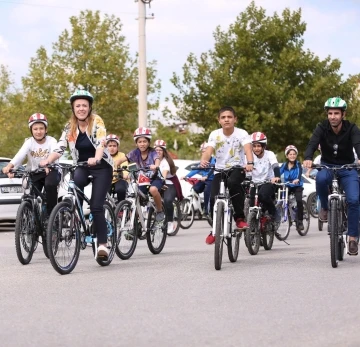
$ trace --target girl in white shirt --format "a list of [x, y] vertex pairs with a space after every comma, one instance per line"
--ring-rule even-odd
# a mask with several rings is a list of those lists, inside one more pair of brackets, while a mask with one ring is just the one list
[[[3, 170], [4, 173], [9, 175], [10, 169], [19, 167], [27, 157], [27, 171], [33, 171], [39, 168], [40, 161], [46, 159], [52, 151], [56, 148], [57, 142], [55, 138], [47, 135], [48, 122], [46, 116], [40, 113], [35, 113], [28, 119], [28, 124], [32, 137], [26, 139], [23, 145], [15, 156]], [[34, 174], [31, 177], [34, 185], [40, 192], [45, 185], [47, 204], [47, 214], [49, 217], [51, 212], [57, 203], [57, 188], [60, 181], [60, 173], [55, 169], [46, 169], [46, 172], [41, 172]]]
[[173, 232], [174, 226], [173, 221], [174, 217], [174, 213], [173, 202], [175, 199], [177, 194], [175, 186], [171, 179], [175, 176], [176, 172], [176, 168], [174, 163], [172, 159], [169, 155], [166, 149], [166, 145], [165, 141], [161, 140], [155, 140], [154, 147], [160, 160], [159, 170], [160, 170], [162, 176], [165, 180], [165, 184], [168, 188], [164, 192], [163, 200], [166, 209], [168, 224], [168, 233]]

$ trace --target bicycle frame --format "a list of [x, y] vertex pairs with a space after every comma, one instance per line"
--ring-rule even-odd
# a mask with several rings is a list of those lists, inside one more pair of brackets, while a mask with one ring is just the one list
[[217, 197], [214, 205], [213, 220], [212, 234], [215, 238], [216, 232], [216, 219], [217, 211], [219, 204], [223, 204], [224, 206], [224, 232], [223, 236], [225, 237], [229, 237], [230, 235], [229, 224], [231, 225], [232, 221], [231, 220], [232, 215], [231, 210], [232, 206], [229, 195], [228, 190], [229, 189], [225, 189], [225, 183], [223, 177], [221, 178], [219, 195]]

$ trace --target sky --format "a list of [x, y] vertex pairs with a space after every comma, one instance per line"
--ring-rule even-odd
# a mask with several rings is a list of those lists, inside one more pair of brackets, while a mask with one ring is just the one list
[[[133, 0], [24, 0], [0, 0], [0, 64], [6, 65], [12, 72], [15, 83], [20, 86], [21, 77], [26, 75], [31, 57], [35, 57], [36, 51], [42, 44], [51, 53], [52, 43], [56, 42], [63, 29], [70, 28], [69, 17], [78, 15], [84, 9], [97, 10], [120, 17], [123, 24], [123, 33], [133, 55], [138, 51], [138, 23], [136, 19], [139, 5]], [[224, 31], [236, 20], [236, 16], [250, 4], [251, 0], [153, 0], [147, 10], [148, 17], [154, 14], [154, 19], [147, 20], [146, 26], [147, 60], [157, 60], [158, 78], [162, 79], [161, 108], [165, 105], [164, 99], [176, 91], [169, 80], [174, 73], [181, 74], [183, 65], [190, 51], [198, 56], [214, 47], [213, 32], [219, 24]], [[306, 47], [323, 59], [330, 54], [332, 58], [339, 58], [342, 63], [341, 72], [346, 77], [350, 74], [360, 73], [360, 0], [257, 0], [255, 5], [264, 7], [270, 16], [276, 11], [280, 14], [286, 6], [292, 10], [302, 9], [302, 19], [308, 24], [304, 38]]]

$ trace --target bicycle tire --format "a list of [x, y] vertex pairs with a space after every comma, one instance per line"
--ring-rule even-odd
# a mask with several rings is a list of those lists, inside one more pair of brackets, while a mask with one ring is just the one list
[[214, 263], [216, 271], [217, 270], [221, 270], [222, 260], [223, 251], [224, 227], [224, 204], [220, 202], [217, 207], [216, 217], [215, 236], [214, 258]]
[[333, 199], [331, 200], [330, 201], [330, 207], [328, 213], [328, 230], [330, 234], [330, 246], [331, 264], [334, 269], [338, 266], [338, 253], [339, 249], [338, 240], [338, 201], [334, 199]]
[[230, 262], [236, 262], [238, 258], [240, 242], [241, 233], [238, 232], [232, 229], [232, 221], [233, 219], [232, 214], [230, 209], [230, 214], [228, 217], [228, 225], [230, 237], [227, 238], [227, 245], [228, 255]]
[[[187, 197], [180, 202], [181, 212], [181, 216], [180, 227], [183, 229], [189, 229], [192, 225], [194, 221], [195, 217], [195, 212], [194, 207], [191, 203], [191, 202]], [[185, 212], [188, 211], [187, 213]]]
[[263, 233], [262, 232], [263, 240], [263, 246], [265, 250], [271, 250], [271, 248], [272, 248], [275, 235], [275, 230], [274, 224], [270, 221], [269, 220], [265, 223]]
[[[110, 265], [113, 259], [115, 254], [115, 250], [117, 249], [117, 234], [116, 221], [114, 211], [111, 205], [108, 201], [105, 201], [103, 206], [104, 210], [105, 217], [107, 229], [107, 247], [109, 251], [109, 254], [106, 260], [100, 258], [96, 258], [96, 262], [101, 266], [106, 266]], [[92, 246], [94, 255], [95, 253], [95, 243], [93, 243]], [[94, 225], [92, 223], [92, 228]]]
[[321, 231], [323, 230], [323, 226], [324, 222], [322, 222], [319, 218], [318, 220], [318, 230]]
[[303, 218], [304, 230], [301, 230], [297, 229], [298, 234], [301, 236], [306, 236], [309, 230], [310, 224], [310, 213], [308, 209], [307, 203], [304, 200], [303, 202]]
[[[163, 202], [162, 204], [162, 209], [164, 213], [164, 219], [161, 223], [163, 224], [157, 226], [155, 220], [155, 212], [153, 208], [150, 208], [148, 214], [147, 225], [146, 238], [149, 250], [154, 254], [159, 254], [164, 248], [167, 236], [167, 221], [166, 210]], [[156, 236], [159, 236], [159, 242], [156, 242], [157, 246], [154, 246]]]
[[343, 261], [345, 252], [345, 242], [347, 241], [344, 241], [344, 236], [343, 236], [339, 239], [338, 246], [338, 259], [339, 261]]
[[179, 230], [181, 221], [181, 211], [180, 202], [178, 201], [174, 201], [173, 204], [174, 208], [173, 221], [173, 230], [172, 232], [167, 231], [167, 235], [170, 236], [176, 236]]
[[255, 255], [258, 253], [260, 246], [260, 238], [259, 221], [256, 217], [256, 213], [253, 212], [248, 214], [248, 219], [247, 224], [248, 222], [249, 227], [245, 232], [245, 243], [247, 247], [249, 252], [251, 255]]
[[[277, 206], [278, 213], [279, 213], [281, 217], [281, 221], [278, 223], [276, 223], [277, 225], [275, 232], [275, 237], [280, 241], [284, 241], [288, 238], [290, 231], [291, 223], [290, 216], [290, 212], [288, 208], [286, 207], [287, 210], [284, 209], [283, 206]], [[287, 216], [286, 221], [284, 221], [285, 215], [287, 212]]]
[[115, 250], [117, 255], [120, 259], [125, 260], [129, 259], [133, 254], [136, 248], [138, 238], [137, 237], [137, 226], [138, 228], [137, 211], [134, 220], [134, 226], [133, 230], [129, 230], [121, 231], [122, 219], [125, 213], [124, 229], [127, 222], [128, 222], [130, 226], [131, 218], [132, 208], [132, 202], [125, 200], [120, 202], [117, 206], [115, 210], [116, 221], [117, 231], [117, 245]]
[[[37, 240], [36, 239], [36, 235], [35, 231], [33, 210], [31, 204], [27, 201], [23, 201], [20, 205], [17, 212], [15, 230], [15, 246], [17, 257], [20, 263], [24, 265], [29, 264], [32, 258]], [[27, 255], [24, 258], [22, 251], [23, 247]]]
[[316, 218], [318, 217], [317, 202], [317, 195], [315, 191], [308, 196], [307, 202], [306, 204], [309, 212], [312, 217]]
[[[50, 216], [47, 231], [47, 246], [49, 253], [49, 258], [53, 267], [58, 273], [62, 275], [71, 273], [77, 264], [80, 252], [80, 220], [77, 211], [73, 211], [71, 206], [68, 202], [64, 201], [57, 204], [53, 210]], [[68, 261], [65, 263], [65, 253], [69, 254], [71, 253], [67, 251], [72, 244], [74, 246], [74, 250]], [[64, 262], [61, 264], [57, 256], [61, 252], [64, 256], [59, 258], [64, 259]]]

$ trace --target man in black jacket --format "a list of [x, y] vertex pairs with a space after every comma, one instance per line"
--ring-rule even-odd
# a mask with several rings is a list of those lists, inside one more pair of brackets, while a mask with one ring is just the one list
[[[311, 168], [313, 156], [319, 145], [321, 146], [321, 164], [329, 166], [339, 166], [354, 163], [355, 159], [353, 149], [354, 148], [359, 159], [360, 157], [360, 130], [356, 125], [344, 119], [347, 106], [346, 102], [339, 97], [333, 97], [326, 101], [324, 106], [328, 119], [318, 124], [308, 144], [305, 154], [304, 167]], [[345, 192], [346, 198], [348, 205], [348, 217], [349, 255], [358, 255], [358, 247], [357, 240], [358, 236], [359, 208], [359, 180], [356, 170], [347, 170], [345, 169], [338, 172], [341, 184]], [[318, 172], [316, 179], [316, 190], [321, 202], [321, 210], [319, 214], [319, 219], [323, 221], [327, 221], [328, 204], [328, 188], [331, 184], [333, 175], [330, 170], [323, 169]]]

